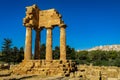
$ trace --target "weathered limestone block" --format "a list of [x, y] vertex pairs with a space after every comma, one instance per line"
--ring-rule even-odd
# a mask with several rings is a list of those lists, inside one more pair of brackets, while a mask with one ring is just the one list
[[39, 68], [41, 66], [40, 62], [35, 62], [34, 64], [35, 68]]
[[72, 72], [71, 74], [70, 72], [70, 78], [74, 78], [75, 76], [76, 75]]
[[10, 69], [10, 64], [6, 63], [4, 64], [0, 64], [0, 70]]
[[[118, 77], [118, 72], [110, 71], [108, 71], [107, 74], [108, 77], [114, 78]], [[111, 75], [111, 73], [112, 73], [112, 74]]]
[[24, 26], [29, 27], [27, 26], [31, 26], [38, 27], [39, 23], [38, 25], [39, 19], [39, 10], [37, 6], [35, 5], [31, 5], [33, 6], [26, 7], [26, 16], [23, 20]]
[[120, 79], [120, 68], [118, 68], [118, 79]]
[[109, 78], [106, 80], [120, 80], [117, 78]]
[[61, 15], [54, 9], [48, 9], [50, 10], [45, 10], [38, 12], [40, 13], [39, 16], [40, 20], [39, 21], [39, 27], [41, 27], [45, 26], [47, 28], [51, 28], [49, 27], [58, 25], [63, 24], [63, 21], [61, 19]]
[[100, 77], [98, 76], [91, 76], [87, 79], [92, 80], [100, 80]]
[[[114, 78], [118, 77], [118, 72], [116, 68], [108, 68], [107, 71], [107, 76], [111, 78]], [[112, 74], [111, 75], [111, 73], [112, 73]]]

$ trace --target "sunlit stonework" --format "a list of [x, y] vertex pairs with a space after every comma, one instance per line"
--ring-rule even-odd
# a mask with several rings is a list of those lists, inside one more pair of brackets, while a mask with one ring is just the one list
[[59, 26], [60, 28], [60, 59], [62, 60], [66, 60], [66, 34], [65, 29], [66, 27], [64, 23], [61, 18], [61, 15], [54, 9], [45, 10], [41, 10], [35, 5], [31, 6], [25, 8], [27, 8], [26, 14], [26, 16], [23, 20], [24, 25], [26, 28], [26, 37], [25, 52], [25, 60], [30, 60], [32, 55], [31, 56], [32, 52], [31, 48], [32, 46], [32, 30], [33, 28], [36, 32], [35, 50], [35, 59], [39, 59], [40, 57], [40, 52], [39, 47], [40, 49], [40, 33], [43, 28], [46, 28], [47, 29], [47, 33], [46, 48], [46, 60], [52, 60], [52, 28], [56, 27], [54, 26]]
[[[65, 32], [66, 26], [62, 20], [61, 14], [60, 14], [54, 9], [45, 10], [41, 10], [35, 5], [31, 5], [33, 6], [26, 7], [26, 16], [23, 20], [23, 23], [26, 28], [26, 32], [25, 49], [24, 59], [23, 61], [18, 67], [13, 70], [13, 73], [16, 74], [33, 74], [48, 75], [69, 75], [71, 71], [73, 71], [72, 72], [76, 70], [75, 63], [70, 60], [66, 60], [66, 30]], [[57, 26], [61, 27], [60, 28], [60, 60], [53, 60], [52, 57], [52, 29]], [[47, 31], [46, 38], [46, 58], [45, 60], [41, 60], [40, 57], [40, 38], [40, 32], [41, 32], [44, 27]], [[34, 59], [32, 59], [32, 30], [35, 30], [36, 34], [35, 42]]]

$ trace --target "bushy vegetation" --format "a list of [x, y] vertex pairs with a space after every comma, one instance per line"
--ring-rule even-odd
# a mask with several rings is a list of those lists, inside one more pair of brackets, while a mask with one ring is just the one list
[[0, 54], [0, 60], [1, 62], [14, 63], [14, 64], [17, 63], [21, 62], [23, 60], [24, 50], [22, 46], [19, 50], [16, 46], [12, 47], [12, 41], [10, 39], [6, 38], [5, 38], [3, 43], [2, 46], [2, 50]]
[[[71, 59], [76, 61], [78, 65], [79, 64], [85, 64], [90, 65], [91, 64], [97, 66], [116, 66], [120, 67], [120, 51], [102, 51], [98, 50], [92, 51], [78, 51], [80, 52], [75, 51], [75, 49], [70, 47], [69, 45], [66, 46], [67, 54], [67, 59]], [[59, 53], [60, 55], [59, 47], [56, 47], [54, 51], [53, 50], [54, 57], [53, 55], [54, 59], [59, 59]]]
[[[80, 52], [75, 51], [75, 49], [71, 47], [68, 44], [66, 47], [67, 55], [66, 55], [68, 60], [71, 59], [76, 61], [78, 65], [79, 64], [86, 64], [88, 65], [92, 64], [96, 66], [116, 66], [120, 67], [120, 50], [119, 52], [117, 51], [102, 51], [98, 50], [94, 51], [78, 51]], [[15, 47], [17, 46], [12, 47], [12, 41], [9, 39], [5, 38], [2, 45], [2, 50], [0, 52], [0, 62], [15, 63], [13, 64], [21, 62], [23, 60], [24, 56], [24, 51], [23, 47], [19, 48]], [[59, 59], [60, 57], [60, 49], [57, 45], [53, 51], [53, 59]], [[40, 59], [45, 59], [46, 47], [46, 45], [44, 44], [42, 44], [40, 50], [41, 50], [40, 55]]]
[[87, 65], [92, 64], [96, 66], [116, 66], [120, 67], [120, 50], [119, 52], [117, 51], [103, 51], [98, 50], [94, 51], [80, 51], [76, 53], [76, 60], [78, 64], [89, 64]]

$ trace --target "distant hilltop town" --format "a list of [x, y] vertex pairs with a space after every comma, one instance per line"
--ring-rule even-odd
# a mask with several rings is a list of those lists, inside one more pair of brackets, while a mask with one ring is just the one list
[[106, 45], [102, 46], [98, 46], [87, 50], [90, 51], [97, 50], [108, 51], [112, 51], [112, 50], [116, 51], [120, 51], [120, 45]]

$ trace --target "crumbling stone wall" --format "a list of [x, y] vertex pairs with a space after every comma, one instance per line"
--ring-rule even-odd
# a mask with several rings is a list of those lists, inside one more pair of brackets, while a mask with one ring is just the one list
[[76, 66], [75, 62], [73, 62], [70, 60], [69, 60], [65, 62], [64, 62], [60, 60], [47, 61], [45, 60], [28, 60], [30, 61], [25, 62], [27, 61], [24, 61], [14, 68], [13, 69], [12, 75], [13, 74], [21, 75], [26, 74], [35, 74], [47, 76], [52, 76], [56, 75], [63, 76], [69, 76], [71, 72], [77, 71], [76, 70]]
[[111, 66], [107, 67], [103, 66], [95, 66], [89, 65], [91, 66], [85, 65], [78, 65], [77, 68], [78, 70], [76, 72], [72, 73], [70, 73], [70, 77], [78, 77], [84, 80], [119, 80], [120, 78], [120, 68], [118, 67]]
[[9, 69], [10, 69], [10, 64], [6, 63], [2, 64], [0, 64], [0, 70]]

